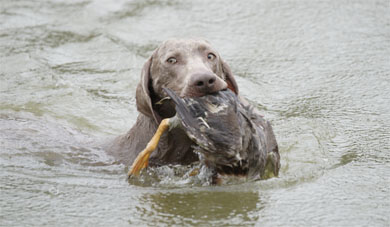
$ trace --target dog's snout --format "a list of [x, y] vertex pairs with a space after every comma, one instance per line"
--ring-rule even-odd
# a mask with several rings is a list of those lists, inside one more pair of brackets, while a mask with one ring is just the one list
[[192, 76], [192, 85], [197, 87], [201, 89], [211, 87], [213, 86], [216, 79], [216, 76], [212, 74], [197, 74]]
[[213, 90], [213, 86], [215, 85], [216, 77], [215, 75], [211, 74], [194, 74], [191, 79], [192, 81], [191, 86], [193, 86], [199, 89], [207, 91], [209, 90]]
[[209, 94], [214, 93], [227, 88], [227, 85], [225, 81], [224, 81], [214, 73], [205, 71], [207, 72], [199, 72], [191, 74], [188, 82], [189, 82], [183, 92], [183, 96], [192, 97], [196, 97], [203, 96]]

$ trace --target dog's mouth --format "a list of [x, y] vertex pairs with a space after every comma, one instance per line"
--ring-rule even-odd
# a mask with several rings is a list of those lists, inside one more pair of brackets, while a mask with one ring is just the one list
[[[163, 97], [159, 97], [155, 92], [151, 92], [151, 94], [153, 102], [153, 109], [163, 118], [170, 118], [174, 116], [176, 114], [175, 105], [167, 94], [163, 94], [167, 96]], [[183, 92], [175, 92], [179, 97], [184, 98], [193, 98], [216, 94], [221, 91], [226, 91], [229, 87], [225, 86], [220, 89], [211, 91], [206, 93], [207, 92], [198, 92], [191, 89], [184, 89]]]
[[[208, 80], [202, 81], [194, 81], [196, 82], [186, 84], [182, 89], [173, 91], [180, 97], [183, 98], [192, 98], [201, 97], [217, 93], [229, 89], [233, 91], [233, 93], [237, 94], [232, 85], [230, 81], [227, 81], [217, 76], [211, 77], [212, 81]], [[169, 118], [173, 117], [176, 113], [175, 106], [173, 102], [168, 98], [167, 94], [162, 94], [165, 96], [162, 97], [150, 87], [150, 94], [152, 101], [153, 108], [156, 112], [162, 118]]]
[[166, 118], [170, 118], [174, 116], [175, 116], [176, 112], [175, 108], [175, 104], [172, 102], [171, 98], [167, 97], [162, 97], [164, 98], [157, 98], [156, 101], [153, 102], [153, 108], [163, 119]]
[[217, 94], [218, 92], [227, 90], [227, 88], [225, 87], [219, 90], [213, 91], [211, 91], [206, 93], [192, 92], [191, 91], [189, 92], [184, 93], [179, 95], [179, 97], [184, 98], [191, 98], [202, 97], [204, 96]]

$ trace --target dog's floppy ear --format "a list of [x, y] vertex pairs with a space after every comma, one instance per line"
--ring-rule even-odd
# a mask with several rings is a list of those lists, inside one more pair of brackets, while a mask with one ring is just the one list
[[234, 93], [238, 95], [239, 91], [238, 86], [233, 75], [229, 66], [225, 62], [221, 60], [222, 66], [222, 70], [225, 76], [225, 80], [227, 83], [228, 84], [228, 88], [234, 92]]
[[137, 86], [136, 93], [136, 100], [137, 110], [143, 114], [153, 119], [158, 123], [161, 121], [161, 117], [156, 112], [153, 108], [152, 103], [151, 97], [151, 93], [150, 89], [152, 85], [151, 86], [150, 72], [151, 64], [152, 66], [153, 54], [145, 63], [142, 69], [141, 75], [141, 79]]

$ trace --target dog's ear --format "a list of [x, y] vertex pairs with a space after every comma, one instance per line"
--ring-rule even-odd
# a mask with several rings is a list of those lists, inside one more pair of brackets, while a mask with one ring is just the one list
[[152, 86], [150, 76], [150, 69], [152, 64], [153, 58], [153, 54], [145, 63], [142, 69], [141, 75], [141, 79], [137, 86], [136, 93], [136, 100], [137, 110], [143, 114], [155, 120], [156, 122], [157, 123], [161, 122], [161, 118], [158, 114], [153, 108], [151, 96], [151, 90], [150, 90]]
[[222, 70], [225, 76], [225, 80], [227, 83], [228, 84], [228, 88], [234, 92], [234, 93], [238, 95], [239, 91], [238, 86], [233, 75], [229, 66], [222, 60], [221, 59], [222, 66]]

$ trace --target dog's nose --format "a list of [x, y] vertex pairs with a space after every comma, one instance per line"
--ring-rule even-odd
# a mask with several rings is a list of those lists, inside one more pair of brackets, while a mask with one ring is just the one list
[[215, 86], [216, 82], [216, 75], [209, 73], [203, 73], [199, 74], [194, 74], [191, 76], [190, 85], [192, 87], [198, 91], [198, 92], [206, 94], [214, 92], [216, 92]]
[[222, 78], [218, 77], [215, 73], [208, 71], [199, 71], [194, 73], [190, 74], [190, 77], [187, 83], [187, 84], [181, 94], [184, 97], [198, 97], [214, 93], [227, 88], [227, 84]]

